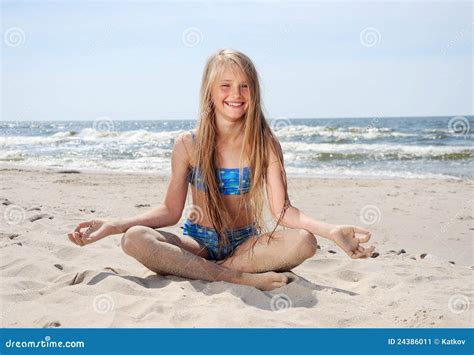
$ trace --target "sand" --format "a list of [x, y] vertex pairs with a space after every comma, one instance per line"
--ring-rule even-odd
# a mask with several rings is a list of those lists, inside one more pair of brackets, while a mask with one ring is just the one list
[[[373, 232], [372, 242], [380, 256], [362, 260], [352, 260], [329, 240], [318, 237], [320, 248], [314, 256], [288, 273], [292, 283], [271, 292], [262, 292], [252, 287], [220, 282], [206, 282], [154, 274], [122, 251], [120, 245], [121, 235], [112, 236], [82, 248], [71, 243], [66, 236], [80, 221], [96, 218], [113, 220], [137, 214], [161, 203], [168, 184], [168, 178], [153, 175], [94, 173], [63, 173], [52, 170], [17, 169], [4, 167], [0, 172], [0, 217], [1, 321], [3, 327], [471, 327], [473, 318], [473, 212], [474, 200], [472, 180], [389, 180], [321, 179], [289, 177], [289, 194], [294, 205], [313, 218], [333, 223], [361, 225]], [[171, 232], [180, 233], [181, 223], [164, 229]]]

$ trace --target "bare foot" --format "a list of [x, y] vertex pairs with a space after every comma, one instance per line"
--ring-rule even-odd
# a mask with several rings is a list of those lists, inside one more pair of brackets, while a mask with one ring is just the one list
[[271, 271], [267, 272], [261, 273], [242, 273], [242, 284], [244, 284], [252, 286], [263, 291], [269, 291], [283, 286], [288, 283], [288, 277], [284, 274]]

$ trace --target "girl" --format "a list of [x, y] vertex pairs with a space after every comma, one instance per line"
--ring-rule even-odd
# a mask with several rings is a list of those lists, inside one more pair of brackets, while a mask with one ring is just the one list
[[[84, 246], [110, 235], [124, 233], [121, 244], [124, 251], [154, 272], [164, 275], [170, 274], [187, 278], [209, 281], [224, 281], [250, 285], [262, 290], [271, 290], [285, 285], [289, 279], [281, 272], [290, 270], [315, 254], [317, 247], [316, 235], [332, 240], [352, 258], [366, 258], [372, 255], [375, 247], [365, 248], [360, 244], [370, 240], [371, 232], [359, 226], [333, 225], [312, 219], [290, 203], [287, 191], [287, 183], [281, 146], [269, 126], [262, 112], [259, 79], [254, 65], [245, 54], [225, 48], [211, 56], [206, 63], [201, 85], [200, 116], [196, 130], [182, 134], [176, 139], [172, 154], [172, 174], [164, 201], [161, 205], [146, 213], [132, 218], [111, 222], [96, 220], [81, 223], [67, 237], [75, 244]], [[159, 228], [177, 224], [182, 214], [188, 190], [188, 182], [191, 186], [193, 203], [191, 212], [183, 227], [183, 235], [176, 235]], [[276, 223], [273, 231], [268, 232], [262, 215], [266, 200]], [[275, 232], [278, 225], [282, 225], [285, 229]], [[264, 186], [268, 194], [265, 199]], [[363, 234], [360, 239], [355, 233]]]

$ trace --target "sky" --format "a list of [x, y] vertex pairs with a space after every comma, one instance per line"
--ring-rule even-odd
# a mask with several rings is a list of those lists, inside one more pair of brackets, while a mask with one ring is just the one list
[[239, 1], [218, 2], [214, 1], [6, 1], [2, 0], [1, 85], [1, 120], [93, 120], [104, 116], [114, 120], [197, 119], [200, 81], [207, 58], [221, 48], [230, 48], [242, 51], [253, 60], [261, 79], [264, 110], [268, 117], [309, 118], [430, 116], [473, 115], [472, 94], [473, 69], [472, 54], [473, 7], [471, 2], [387, 1]]

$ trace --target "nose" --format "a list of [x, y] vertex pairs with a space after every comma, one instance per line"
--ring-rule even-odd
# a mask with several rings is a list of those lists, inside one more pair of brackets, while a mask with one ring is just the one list
[[232, 86], [231, 95], [236, 96], [240, 98], [241, 94], [241, 86], [238, 84]]

